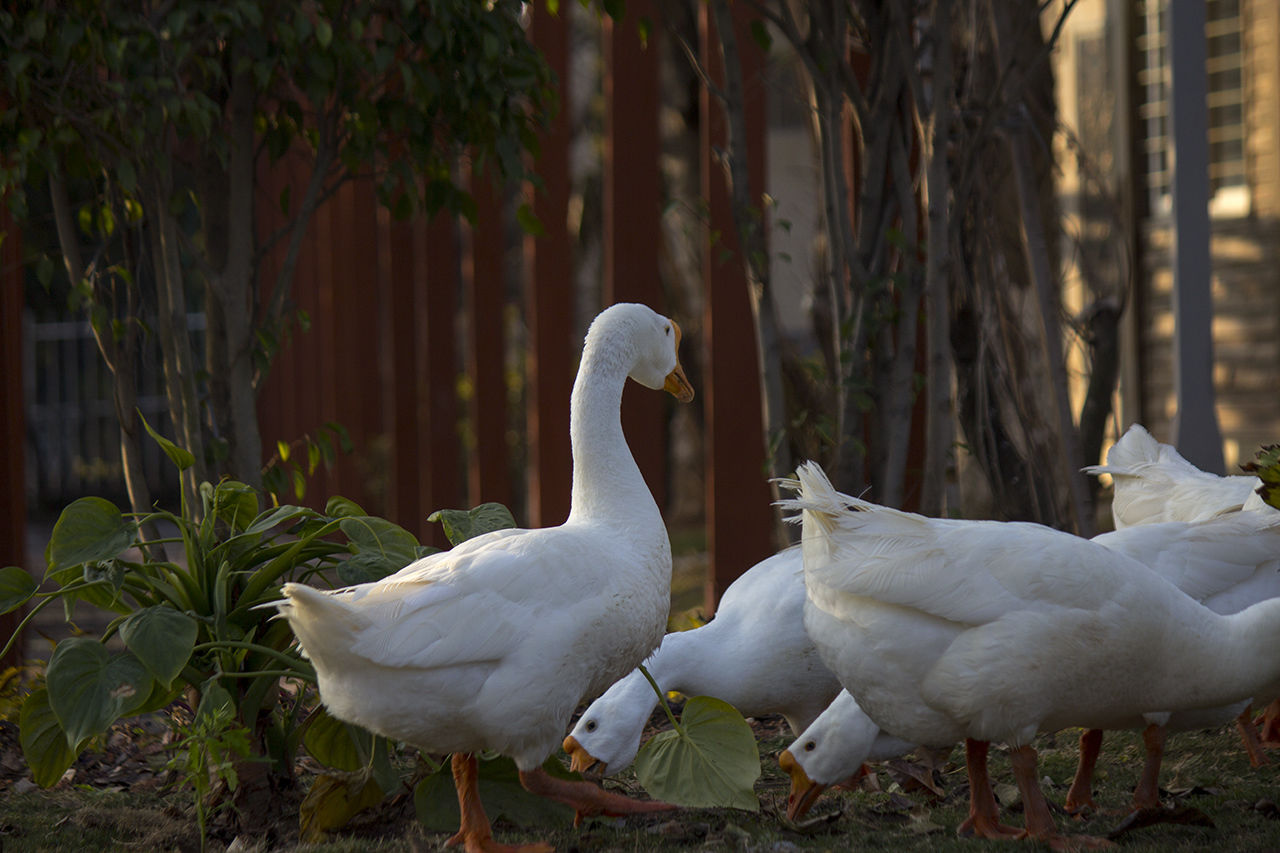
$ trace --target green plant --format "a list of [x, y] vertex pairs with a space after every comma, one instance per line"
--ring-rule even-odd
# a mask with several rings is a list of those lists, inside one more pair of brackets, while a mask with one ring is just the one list
[[[360, 811], [376, 805], [400, 786], [401, 778], [389, 759], [392, 742], [334, 718], [323, 708], [316, 708], [307, 720], [302, 745], [312, 757], [333, 770], [318, 776], [300, 807], [300, 838], [305, 843], [319, 843], [328, 831], [343, 826]], [[491, 531], [515, 527], [515, 520], [505, 506], [491, 501], [468, 510], [442, 509], [430, 515], [428, 521], [441, 523], [451, 546]], [[456, 799], [447, 765], [422, 756], [431, 769], [426, 778], [415, 785], [415, 808], [426, 826], [434, 825], [432, 816], [444, 815], [445, 825], [458, 826]], [[515, 814], [538, 813], [539, 805], [531, 805], [523, 798], [534, 798], [515, 785], [518, 792], [485, 804], [493, 817], [510, 801], [516, 801]], [[509, 768], [497, 762], [483, 762], [482, 774], [495, 773], [515, 779], [515, 765], [506, 758]]]
[[251, 756], [250, 731], [236, 722], [236, 716], [229, 694], [215, 686], [206, 691], [190, 723], [182, 723], [175, 717], [169, 718], [178, 738], [174, 745], [174, 754], [168, 764], [169, 768], [178, 771], [194, 789], [194, 801], [202, 853], [207, 847], [207, 822], [210, 812], [210, 790], [218, 781], [233, 793], [238, 785], [237, 763]]
[[[3, 650], [7, 651], [34, 616], [56, 600], [62, 602], [69, 623], [82, 602], [117, 614], [100, 638], [77, 636], [58, 642], [47, 667], [46, 686], [30, 691], [19, 716], [22, 747], [37, 784], [53, 785], [89, 742], [121, 717], [157, 710], [183, 696], [193, 709], [218, 690], [230, 698], [235, 724], [249, 730], [252, 758], [264, 760], [273, 774], [289, 778], [302, 730], [304, 691], [282, 692], [281, 678], [314, 684], [314, 671], [294, 648], [289, 626], [259, 607], [278, 598], [283, 580], [354, 583], [382, 577], [428, 552], [409, 532], [386, 520], [369, 516], [348, 499], [332, 497], [323, 513], [290, 504], [262, 509], [257, 491], [230, 480], [199, 485], [199, 507], [183, 502], [181, 512], [122, 513], [113, 503], [97, 497], [81, 497], [62, 510], [46, 550], [46, 578], [55, 588], [43, 593], [25, 571], [13, 566], [0, 571], [0, 613], [34, 602]], [[146, 427], [181, 472], [193, 463], [192, 454]], [[169, 537], [146, 541], [144, 530], [174, 531]], [[166, 548], [181, 546], [181, 559], [169, 559]], [[118, 636], [124, 651], [113, 651], [107, 643]]]
[[1256, 491], [1268, 505], [1280, 509], [1280, 444], [1272, 444], [1260, 448], [1256, 455], [1255, 461], [1246, 463], [1241, 466], [1245, 471], [1255, 474], [1262, 483]]
[[642, 665], [641, 670], [656, 693], [672, 727], [654, 736], [639, 751], [635, 760], [635, 773], [641, 784], [656, 799], [691, 807], [716, 807], [725, 806], [754, 811], [760, 808], [753, 786], [760, 773], [760, 759], [754, 735], [749, 725], [731, 704], [709, 696], [693, 696], [685, 703], [681, 719], [677, 720], [658, 685]]

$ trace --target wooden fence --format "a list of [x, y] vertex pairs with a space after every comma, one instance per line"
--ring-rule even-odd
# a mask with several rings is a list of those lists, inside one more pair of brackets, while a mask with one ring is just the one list
[[[341, 493], [406, 526], [426, 541], [443, 544], [438, 528], [424, 520], [433, 509], [494, 500], [524, 508], [520, 522], [533, 526], [557, 524], [568, 514], [571, 468], [568, 434], [568, 401], [585, 318], [575, 316], [576, 267], [568, 218], [572, 132], [569, 109], [562, 109], [544, 135], [536, 169], [544, 184], [539, 192], [493, 186], [485, 175], [471, 176], [479, 213], [474, 226], [448, 217], [397, 223], [376, 204], [370, 185], [349, 184], [316, 214], [298, 269], [295, 299], [312, 320], [310, 333], [295, 335], [274, 366], [260, 401], [264, 436], [289, 440], [331, 420], [342, 423], [361, 452], [344, 459], [312, 486], [322, 494]], [[721, 235], [714, 250], [704, 250], [705, 316], [675, 319], [702, 331], [691, 340], [704, 371], [692, 377], [703, 409], [707, 535], [712, 563], [707, 602], [710, 606], [727, 583], [775, 547], [765, 468], [754, 338], [747, 288], [736, 250], [723, 171], [712, 157], [726, 134], [720, 109], [704, 94], [700, 108], [702, 193], [710, 209], [702, 240]], [[668, 313], [660, 264], [662, 204], [657, 25], [646, 50], [633, 25], [604, 22], [602, 50], [606, 111], [603, 152], [603, 283], [598, 304], [639, 300]], [[673, 404], [661, 395], [628, 392], [624, 398], [624, 424], [633, 452], [661, 507], [668, 497], [667, 408]], [[754, 187], [764, 187], [764, 99], [761, 58], [744, 26], [738, 40], [752, 63], [746, 67]], [[562, 83], [561, 103], [570, 101], [568, 13], [553, 16], [536, 7], [530, 33]], [[525, 192], [547, 233], [522, 239], [518, 281], [509, 281], [507, 197]], [[261, 175], [262, 201], [258, 209], [262, 234], [280, 226], [279, 192], [302, 175], [279, 169]], [[526, 435], [523, 478], [514, 468], [509, 427], [516, 419]], [[509, 412], [510, 371], [515, 367], [523, 384], [524, 412]], [[715, 61], [714, 40], [703, 8], [703, 54]], [[655, 15], [647, 2], [628, 3], [628, 15]], [[523, 364], [506, 357], [515, 346], [524, 357]]]
[[[413, 530], [422, 540], [444, 545], [438, 527], [425, 522], [431, 510], [494, 500], [523, 507], [523, 525], [555, 525], [567, 516], [571, 477], [567, 408], [585, 318], [576, 317], [576, 267], [568, 218], [572, 129], [566, 108], [546, 130], [535, 167], [544, 184], [536, 194], [523, 187], [494, 187], [483, 174], [470, 177], [480, 212], [473, 226], [447, 217], [396, 223], [377, 205], [370, 185], [350, 182], [317, 213], [298, 264], [294, 300], [310, 319], [310, 331], [294, 333], [280, 354], [259, 398], [265, 453], [332, 420], [346, 427], [357, 449], [310, 483], [311, 496], [343, 494]], [[764, 456], [755, 347], [747, 287], [737, 252], [724, 175], [713, 153], [725, 145], [725, 121], [705, 91], [700, 102], [701, 193], [710, 211], [703, 233], [703, 316], [682, 317], [666, 304], [660, 263], [662, 188], [660, 171], [658, 22], [644, 48], [632, 23], [636, 17], [658, 18], [650, 0], [632, 0], [626, 24], [604, 23], [602, 51], [607, 109], [604, 140], [603, 283], [597, 302], [642, 301], [693, 329], [681, 358], [704, 369], [690, 374], [702, 410], [709, 611], [728, 582], [776, 547]], [[0, 299], [0, 369], [4, 376], [0, 560], [23, 565], [25, 520], [21, 321], [22, 270], [19, 235], [3, 221]], [[661, 507], [669, 501], [668, 406], [664, 394], [628, 392], [624, 398], [624, 425], [634, 454]], [[764, 188], [764, 63], [743, 21], [737, 40], [744, 54], [753, 191]], [[569, 102], [569, 13], [563, 5], [558, 17], [533, 6], [530, 36], [547, 57]], [[509, 280], [506, 197], [524, 192], [547, 233], [521, 239], [518, 282]], [[301, 164], [288, 162], [260, 174], [259, 233], [268, 234], [281, 223], [280, 190], [301, 181]], [[706, 6], [700, 6], [700, 49], [714, 78], [721, 74]], [[510, 410], [513, 372], [523, 390], [524, 411]]]

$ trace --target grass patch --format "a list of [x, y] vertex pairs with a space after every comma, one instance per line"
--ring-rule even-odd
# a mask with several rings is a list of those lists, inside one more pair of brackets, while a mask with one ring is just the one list
[[[939, 799], [913, 787], [908, 777], [883, 764], [876, 767], [880, 791], [829, 792], [798, 827], [784, 821], [788, 782], [777, 766], [777, 755], [791, 740], [784, 727], [774, 718], [758, 722], [763, 773], [755, 788], [763, 808], [757, 814], [726, 809], [695, 809], [627, 819], [590, 819], [577, 829], [521, 829], [500, 822], [494, 826], [498, 840], [509, 843], [544, 840], [563, 850], [663, 853], [694, 850], [787, 851], [812, 850], [867, 850], [976, 851], [989, 843], [957, 838], [955, 831], [968, 806], [962, 748], [954, 749], [935, 777], [944, 795]], [[1251, 769], [1232, 725], [1219, 730], [1176, 734], [1169, 739], [1162, 778], [1166, 805], [1192, 806], [1211, 818], [1215, 827], [1165, 824], [1138, 829], [1120, 839], [1121, 850], [1141, 852], [1213, 850], [1218, 853], [1280, 849], [1280, 812], [1275, 805], [1275, 765]], [[107, 790], [85, 787], [18, 792], [11, 785], [0, 797], [0, 844], [5, 852], [67, 850], [196, 850], [198, 840], [189, 791]], [[321, 844], [299, 846], [296, 840], [296, 801], [282, 802], [280, 830], [255, 849], [325, 853], [438, 850], [448, 834], [424, 832], [416, 823], [406, 794], [358, 817], [352, 826]], [[1116, 732], [1106, 736], [1095, 785], [1095, 799], [1104, 812], [1081, 822], [1059, 815], [1058, 824], [1068, 832], [1104, 835], [1123, 817], [1142, 766], [1143, 749], [1137, 732]], [[1045, 790], [1051, 802], [1061, 803], [1075, 767], [1077, 732], [1069, 731], [1037, 741]], [[992, 748], [991, 765], [1007, 824], [1023, 824], [1007, 758], [1002, 748]], [[630, 772], [606, 785], [634, 794], [640, 792]]]

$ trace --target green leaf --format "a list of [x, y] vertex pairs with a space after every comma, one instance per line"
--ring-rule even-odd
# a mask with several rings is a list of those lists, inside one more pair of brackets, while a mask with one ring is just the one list
[[365, 729], [345, 723], [329, 714], [325, 708], [320, 707], [309, 716], [303, 736], [303, 743], [308, 753], [318, 762], [334, 769], [349, 772], [359, 771], [367, 765], [372, 751], [373, 735]]
[[408, 564], [389, 561], [375, 553], [359, 553], [340, 563], [337, 570], [339, 580], [343, 585], [350, 586], [374, 582], [393, 574]]
[[515, 528], [516, 524], [509, 510], [500, 503], [488, 502], [468, 510], [444, 509], [432, 513], [427, 520], [442, 523], [447, 539], [455, 546], [464, 541], [495, 530]]
[[386, 796], [378, 783], [370, 776], [363, 774], [347, 777], [327, 775], [318, 776], [299, 808], [300, 839], [304, 844], [317, 843], [323, 840], [326, 832], [345, 826], [356, 814], [381, 802]]
[[227, 480], [219, 483], [215, 488], [213, 498], [218, 518], [230, 525], [235, 530], [243, 530], [258, 516], [260, 509], [258, 494], [252, 487], [240, 482]]
[[753, 39], [756, 43], [764, 52], [768, 53], [772, 46], [772, 37], [767, 27], [763, 21], [759, 19], [753, 19], [750, 23], [750, 30]]
[[17, 566], [10, 566], [0, 569], [0, 614], [7, 613], [16, 609], [28, 601], [37, 591], [38, 585], [25, 569]]
[[235, 715], [235, 701], [228, 691], [217, 682], [217, 675], [206, 680], [200, 687], [200, 699], [196, 712], [196, 718], [216, 719], [221, 715], [229, 719]]
[[316, 20], [315, 29], [316, 36], [318, 42], [322, 48], [327, 48], [332, 41], [333, 33], [332, 26], [328, 20], [321, 18]]
[[331, 517], [336, 518], [367, 515], [361, 507], [353, 501], [344, 497], [338, 496], [333, 496], [327, 501], [325, 509], [325, 514]]
[[48, 573], [87, 562], [113, 559], [133, 544], [136, 526], [125, 519], [118, 508], [109, 501], [96, 497], [84, 497], [72, 502], [64, 509], [54, 527], [46, 551]]
[[635, 769], [638, 780], [654, 799], [691, 807], [730, 807], [753, 811], [759, 810], [759, 804], [753, 790], [754, 782], [760, 774], [760, 761], [755, 739], [750, 727], [732, 705], [715, 698], [700, 696], [689, 699], [684, 708], [680, 729], [660, 732], [642, 747], [635, 760]]
[[47, 689], [40, 687], [33, 690], [23, 703], [19, 718], [20, 742], [24, 756], [37, 785], [47, 788], [57, 783], [83, 748], [83, 743], [73, 748], [68, 745], [68, 739], [51, 707]]
[[[573, 824], [574, 813], [571, 808], [528, 792], [520, 784], [517, 767], [509, 757], [501, 756], [488, 760], [480, 760], [478, 774], [480, 797], [486, 814], [493, 822], [501, 817], [521, 827], [566, 827]], [[456, 791], [449, 762], [444, 762], [438, 770], [422, 779], [414, 789], [414, 806], [418, 819], [428, 831], [452, 832], [457, 830], [460, 820]], [[543, 769], [559, 778], [581, 779], [580, 774], [569, 774], [553, 755], [544, 762]]]
[[1262, 446], [1256, 453], [1255, 461], [1247, 463], [1240, 466], [1246, 471], [1254, 474], [1261, 480], [1261, 485], [1256, 491], [1266, 504], [1280, 510], [1280, 444]]
[[185, 613], [165, 605], [155, 605], [135, 612], [121, 624], [120, 633], [125, 645], [157, 680], [167, 686], [171, 684], [189, 660], [196, 640], [198, 627], [194, 619]]
[[417, 539], [405, 529], [387, 520], [372, 516], [343, 517], [340, 522], [340, 528], [358, 555], [368, 555], [376, 557], [387, 566], [399, 569], [413, 561], [418, 543]]
[[516, 213], [518, 222], [524, 232], [532, 236], [541, 236], [545, 235], [545, 228], [535, 213], [530, 205], [526, 203], [519, 206]]
[[146, 430], [180, 471], [187, 469], [195, 464], [195, 456], [189, 451], [180, 447], [170, 440], [162, 436], [151, 427], [139, 410], [138, 415]]
[[299, 519], [317, 517], [317, 513], [309, 508], [292, 505], [282, 505], [264, 512], [250, 523], [243, 532], [247, 534], [258, 534], [268, 531], [277, 526], [291, 523]]
[[112, 656], [102, 643], [94, 639], [78, 637], [64, 640], [57, 645], [49, 661], [46, 679], [50, 703], [65, 733], [68, 744], [77, 744], [87, 738], [104, 732], [112, 723], [147, 700], [151, 694], [153, 680], [139, 659], [131, 651]]

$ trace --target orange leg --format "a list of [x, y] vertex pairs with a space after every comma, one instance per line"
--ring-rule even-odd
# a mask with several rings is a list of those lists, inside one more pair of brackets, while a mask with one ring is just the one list
[[1147, 726], [1142, 735], [1147, 754], [1142, 775], [1134, 793], [1134, 809], [1160, 809], [1160, 805], [1158, 780], [1166, 735], [1165, 727], [1152, 724]]
[[478, 787], [478, 762], [473, 754], [454, 753], [451, 764], [460, 807], [461, 820], [459, 831], [446, 842], [447, 846], [462, 845], [466, 853], [544, 853], [552, 853], [554, 848], [544, 843], [516, 846], [500, 844], [493, 840], [489, 821], [481, 803]]
[[567, 804], [576, 810], [575, 825], [579, 824], [582, 818], [596, 815], [619, 816], [679, 809], [677, 805], [656, 801], [636, 800], [622, 795], [609, 792], [589, 782], [557, 779], [539, 768], [529, 771], [519, 770], [519, 778], [524, 788], [532, 793]]
[[1077, 770], [1066, 797], [1064, 808], [1070, 815], [1080, 815], [1087, 811], [1096, 811], [1096, 805], [1092, 798], [1091, 783], [1103, 739], [1103, 730], [1091, 729], [1081, 733], [1079, 744], [1079, 758]]
[[970, 806], [968, 815], [956, 831], [960, 836], [1008, 840], [1021, 838], [1026, 834], [1015, 827], [1004, 825], [999, 822], [998, 809], [991, 786], [987, 766], [989, 743], [966, 738], [966, 766], [970, 789]]
[[[1257, 727], [1252, 717], [1252, 706], [1245, 708], [1236, 719], [1236, 724], [1252, 767], [1257, 768], [1269, 763], [1264, 751]], [[1269, 705], [1268, 712], [1272, 709]]]
[[1053, 850], [1077, 850], [1115, 846], [1105, 839], [1088, 836], [1065, 836], [1058, 832], [1047, 802], [1040, 787], [1037, 775], [1037, 753], [1033, 747], [1025, 745], [1010, 751], [1010, 760], [1016, 781], [1022, 796], [1027, 837], [1048, 843]]
[[1270, 748], [1280, 748], [1280, 699], [1272, 701], [1265, 710], [1260, 719], [1261, 733], [1261, 743]]

